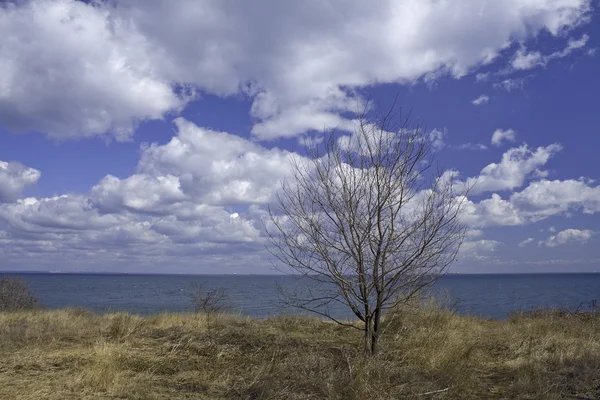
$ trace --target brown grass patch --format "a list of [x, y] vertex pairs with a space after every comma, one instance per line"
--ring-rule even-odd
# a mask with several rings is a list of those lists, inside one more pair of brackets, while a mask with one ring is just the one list
[[144, 317], [121, 313], [99, 315], [80, 310], [43, 311], [0, 313], [0, 399], [378, 399], [600, 399], [600, 316], [596, 314], [545, 312], [515, 315], [504, 321], [493, 321], [458, 315], [430, 304], [389, 317], [379, 356], [368, 358], [361, 353], [360, 333], [319, 319], [303, 317], [282, 317], [260, 320], [228, 315], [212, 315], [209, 326], [201, 314], [166, 314]]

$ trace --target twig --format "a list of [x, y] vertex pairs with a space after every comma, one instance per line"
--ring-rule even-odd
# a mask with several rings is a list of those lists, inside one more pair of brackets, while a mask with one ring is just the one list
[[424, 393], [416, 394], [417, 396], [421, 396], [435, 394], [441, 393], [445, 392], [449, 390], [449, 387], [443, 389], [426, 392]]

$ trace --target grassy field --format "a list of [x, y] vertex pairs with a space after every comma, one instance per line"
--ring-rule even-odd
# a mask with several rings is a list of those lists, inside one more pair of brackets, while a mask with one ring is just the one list
[[600, 314], [545, 312], [517, 315], [503, 321], [492, 321], [456, 315], [432, 306], [425, 306], [388, 320], [380, 355], [368, 359], [361, 354], [360, 332], [313, 318], [283, 317], [261, 320], [225, 315], [167, 314], [143, 317], [120, 313], [99, 315], [80, 310], [36, 311], [17, 313], [0, 313], [0, 399], [466, 399], [600, 399]]

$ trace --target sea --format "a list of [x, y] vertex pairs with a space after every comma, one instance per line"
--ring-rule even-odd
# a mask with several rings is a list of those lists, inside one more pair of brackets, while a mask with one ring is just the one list
[[[287, 307], [281, 293], [292, 292], [311, 284], [304, 278], [281, 275], [161, 275], [115, 274], [13, 273], [28, 283], [38, 297], [42, 306], [47, 309], [57, 309], [71, 307], [81, 307], [97, 312], [110, 312], [123, 311], [144, 315], [166, 312], [191, 312], [194, 308], [192, 297], [195, 284], [199, 284], [206, 290], [218, 289], [226, 295], [225, 301], [229, 306], [229, 311], [242, 315], [261, 318], [285, 314], [300, 313], [299, 309]], [[441, 277], [430, 290], [430, 294], [436, 297], [444, 304], [461, 314], [469, 314], [491, 319], [503, 319], [513, 312], [544, 308], [566, 308], [572, 310], [600, 299], [600, 274], [449, 274]], [[351, 312], [340, 304], [328, 310], [336, 317], [353, 319]]]

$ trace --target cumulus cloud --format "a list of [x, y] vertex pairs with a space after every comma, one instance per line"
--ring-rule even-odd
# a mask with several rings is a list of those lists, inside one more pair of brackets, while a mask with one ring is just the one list
[[0, 203], [12, 202], [18, 199], [25, 187], [36, 183], [39, 179], [41, 175], [41, 172], [33, 168], [27, 167], [17, 162], [10, 162], [0, 161]]
[[474, 239], [483, 236], [484, 232], [483, 230], [477, 229], [469, 229], [466, 233], [466, 235], [465, 235], [467, 239]]
[[[476, 202], [465, 200], [462, 217], [465, 223], [472, 227], [477, 228], [493, 226], [512, 226], [529, 224], [559, 215], [567, 215], [572, 212], [579, 211], [590, 215], [600, 212], [600, 186], [591, 186], [592, 181], [584, 179], [574, 180], [557, 180], [551, 181], [544, 179], [532, 182], [522, 191], [513, 193], [506, 199], [495, 193], [489, 198]], [[549, 227], [548, 232], [556, 232], [555, 228]]]
[[0, 54], [0, 122], [15, 132], [39, 131], [58, 139], [64, 139], [100, 135], [109, 132], [118, 139], [127, 139], [132, 133], [137, 122], [144, 119], [160, 119], [167, 112], [180, 108], [184, 103], [183, 98], [174, 92], [173, 86], [153, 65], [154, 61], [150, 55], [154, 51], [160, 52], [150, 40], [135, 29], [134, 24], [112, 16], [100, 3], [93, 5], [78, 1], [56, 0], [8, 2], [0, 6], [0, 35], [4, 38]]
[[473, 228], [480, 228], [492, 226], [515, 226], [524, 224], [526, 222], [521, 216], [518, 209], [509, 201], [502, 199], [498, 194], [494, 193], [490, 198], [482, 200], [476, 203], [470, 200], [464, 201], [461, 217], [464, 223]]
[[578, 211], [588, 214], [600, 213], [600, 186], [594, 186], [594, 181], [587, 178], [559, 180], [544, 179], [548, 172], [541, 169], [555, 153], [561, 150], [561, 146], [557, 144], [531, 149], [526, 144], [510, 149], [504, 153], [499, 163], [492, 163], [483, 168], [479, 176], [468, 178], [465, 183], [458, 180], [459, 171], [449, 170], [444, 175], [448, 179], [452, 178], [459, 187], [470, 186], [469, 197], [489, 192], [512, 190], [527, 185], [523, 190], [511, 193], [504, 197], [495, 192], [489, 197], [474, 202], [472, 198], [462, 199], [464, 207], [462, 215], [463, 221], [473, 228], [479, 228], [493, 226], [512, 226], [523, 225], [546, 219], [558, 215], [568, 215]]
[[42, 233], [59, 234], [59, 232], [80, 231], [111, 228], [124, 221], [124, 217], [112, 214], [101, 215], [92, 205], [84, 195], [62, 195], [49, 198], [26, 198], [10, 204], [6, 204], [0, 207], [0, 218], [7, 223], [6, 232], [14, 232], [26, 236]]
[[276, 148], [268, 149], [253, 142], [231, 134], [201, 128], [182, 118], [175, 120], [177, 128], [175, 136], [165, 144], [149, 144], [142, 147], [137, 171], [129, 177], [106, 176], [85, 194], [68, 194], [47, 198], [26, 198], [7, 204], [0, 204], [0, 252], [6, 262], [38, 257], [36, 264], [55, 262], [86, 265], [95, 260], [100, 264], [88, 267], [94, 269], [124, 264], [141, 267], [145, 264], [188, 265], [191, 272], [200, 263], [211, 271], [218, 271], [217, 267], [239, 264], [250, 266], [252, 261], [258, 263], [262, 272], [268, 272], [269, 265], [261, 234], [261, 221], [265, 216], [264, 205], [270, 200], [289, 170], [292, 156], [301, 162], [302, 157]]
[[[493, 226], [512, 226], [529, 224], [559, 215], [566, 215], [573, 212], [578, 211], [591, 215], [600, 212], [600, 186], [591, 186], [591, 181], [583, 179], [577, 180], [557, 180], [551, 181], [544, 179], [532, 182], [522, 191], [513, 193], [506, 199], [495, 193], [489, 198], [476, 202], [465, 200], [462, 217], [465, 223], [472, 227], [477, 228]], [[556, 229], [552, 227], [547, 230], [553, 233]]]
[[247, 262], [256, 261], [258, 270], [268, 264], [262, 250], [259, 227], [254, 219], [249, 217], [251, 211], [247, 210], [236, 218], [231, 218], [231, 214], [222, 207], [196, 205], [193, 215], [149, 215], [139, 212], [102, 213], [84, 195], [64, 195], [52, 198], [24, 199], [11, 204], [0, 205], [0, 252], [5, 263], [25, 263], [29, 260], [35, 260], [36, 266], [77, 268], [81, 270], [111, 270], [124, 266], [132, 270], [145, 270], [149, 267], [163, 265], [166, 272], [173, 265], [191, 272], [206, 272], [239, 265], [241, 256]]
[[510, 149], [503, 154], [500, 163], [491, 163], [481, 170], [479, 176], [468, 178], [466, 182], [467, 187], [472, 187], [471, 192], [476, 194], [488, 191], [492, 191], [511, 190], [523, 186], [528, 178], [532, 176], [545, 176], [545, 171], [538, 169], [545, 165], [552, 156], [563, 148], [558, 144], [554, 144], [544, 147], [538, 147], [535, 151], [531, 149], [525, 143], [522, 146]]
[[495, 252], [504, 245], [502, 242], [488, 239], [472, 240], [467, 239], [462, 245], [458, 255], [459, 259], [476, 260], [485, 260], [489, 258], [489, 253]]
[[489, 97], [486, 95], [480, 95], [480, 96], [472, 101], [472, 104], [476, 105], [476, 106], [484, 104], [488, 102], [489, 101]]
[[528, 187], [522, 191], [512, 194], [510, 200], [515, 206], [522, 210], [522, 214], [527, 216], [536, 220], [547, 218], [554, 215], [562, 214], [574, 209], [578, 209], [582, 211], [586, 214], [592, 214], [600, 212], [600, 186], [590, 186], [591, 182], [585, 179], [573, 180], [542, 180], [530, 183]]
[[185, 195], [181, 190], [179, 178], [173, 175], [159, 176], [152, 176], [144, 174], [136, 174], [122, 180], [110, 175], [106, 176], [101, 182], [92, 188], [90, 196], [92, 203], [104, 212], [117, 212], [128, 209], [134, 211], [157, 213], [168, 213], [170, 205], [185, 199]]
[[[243, 95], [251, 101], [252, 135], [261, 140], [295, 136], [306, 131], [333, 128], [352, 131], [351, 113], [363, 104], [358, 89], [381, 83], [411, 83], [446, 76], [459, 78], [491, 62], [513, 42], [525, 43], [543, 31], [558, 36], [587, 21], [591, 9], [589, 0], [501, 0], [480, 8], [480, 0], [465, 0], [464, 6], [434, 1], [402, 2], [386, 0], [377, 7], [364, 2], [332, 0], [302, 4], [272, 0], [259, 0], [251, 4], [222, 1], [125, 0], [117, 2], [58, 0], [26, 0], [0, 3], [0, 125], [14, 132], [38, 131], [58, 140], [97, 136], [128, 140], [141, 120], [169, 118], [204, 93], [226, 96]], [[135, 173], [127, 177], [106, 176], [87, 192], [43, 198], [20, 198], [25, 187], [38, 181], [41, 172], [15, 163], [0, 163], [0, 256], [4, 261], [27, 260], [84, 265], [95, 260], [104, 265], [173, 263], [219, 268], [238, 263], [264, 265], [260, 221], [281, 179], [289, 172], [290, 160], [298, 155], [219, 131], [201, 128], [181, 118], [174, 120], [178, 131], [168, 143], [144, 145]], [[465, 219], [471, 226], [520, 225], [578, 208], [591, 214], [599, 209], [596, 188], [583, 181], [568, 190], [577, 192], [553, 202], [551, 193], [564, 191], [568, 180], [538, 188], [531, 185], [522, 192], [506, 198], [496, 193], [481, 201], [466, 200]], [[467, 183], [479, 182], [473, 194], [514, 189], [543, 174], [539, 169], [561, 146], [553, 145], [534, 150], [524, 146], [507, 151], [499, 164], [490, 164]], [[473, 230], [465, 248], [478, 254], [495, 250], [501, 243], [483, 238], [482, 230]], [[496, 85], [509, 91], [522, 86], [524, 80], [508, 79]], [[430, 138], [437, 149], [444, 146], [444, 132], [432, 131]], [[583, 38], [562, 50], [568, 53], [587, 44]], [[484, 94], [472, 102], [479, 106], [490, 99]], [[461, 148], [484, 149], [483, 144], [465, 144]], [[539, 202], [536, 191], [552, 192]], [[490, 74], [478, 73], [476, 79], [486, 80]]]
[[385, 1], [378, 7], [361, 1], [343, 2], [332, 0], [305, 4], [267, 0], [242, 4], [225, 1], [126, 0], [119, 2], [85, 2], [70, 0], [29, 0], [3, 3], [0, 7], [0, 35], [4, 38], [0, 51], [0, 122], [14, 132], [40, 131], [58, 139], [108, 134], [120, 140], [129, 138], [138, 122], [145, 119], [157, 119], [180, 109], [200, 91], [225, 96], [242, 93], [252, 98], [253, 135], [262, 139], [296, 135], [309, 129], [321, 129], [348, 124], [340, 114], [356, 109], [357, 97], [354, 89], [377, 83], [407, 82], [444, 75], [460, 77], [491, 61], [512, 41], [524, 41], [544, 30], [556, 36], [587, 21], [591, 8], [589, 0], [498, 0], [481, 8], [479, 0], [465, 0], [459, 8], [450, 2], [421, 1], [411, 2]]
[[138, 168], [138, 173], [153, 176], [171, 176], [176, 177], [182, 193], [204, 204], [216, 205], [239, 204], [255, 204], [268, 202], [284, 177], [289, 173], [292, 159], [296, 156], [292, 153], [276, 148], [268, 149], [253, 142], [225, 132], [218, 132], [199, 127], [181, 117], [175, 120], [177, 134], [165, 145], [152, 144], [143, 148]]
[[470, 229], [466, 232], [464, 244], [461, 247], [459, 257], [466, 259], [483, 259], [487, 258], [487, 254], [496, 251], [499, 247], [503, 246], [503, 243], [499, 241], [487, 239], [483, 239], [484, 231], [479, 229]]
[[514, 130], [510, 129], [506, 130], [499, 129], [495, 130], [492, 136], [491, 141], [492, 145], [497, 146], [501, 146], [503, 141], [514, 142], [516, 139], [516, 133]]
[[444, 148], [445, 147], [445, 143], [444, 139], [447, 133], [443, 130], [433, 129], [429, 134], [429, 140], [431, 141], [431, 145], [434, 151], [435, 150], [440, 150]]
[[578, 243], [586, 243], [592, 236], [594, 232], [590, 230], [566, 229], [538, 243], [541, 246], [554, 247], [567, 244]]
[[[0, 205], [0, 254], [7, 263], [34, 260], [36, 264], [68, 263], [94, 269], [123, 265], [127, 267], [177, 263], [183, 270], [196, 271], [199, 263], [214, 272], [218, 266], [268, 264], [261, 233], [261, 220], [265, 218], [265, 205], [270, 201], [280, 182], [288, 173], [291, 159], [304, 160], [299, 156], [276, 148], [268, 149], [252, 141], [224, 132], [211, 131], [180, 118], [175, 121], [177, 128], [175, 136], [166, 144], [149, 144], [142, 147], [136, 173], [122, 179], [108, 174], [87, 193], [64, 195], [46, 198], [24, 198]], [[600, 211], [600, 189], [587, 179], [550, 181], [543, 179], [532, 182], [523, 190], [504, 198], [497, 193], [478, 201], [462, 198], [464, 208], [460, 218], [471, 227], [461, 257], [483, 259], [501, 246], [500, 242], [484, 238], [484, 228], [496, 226], [519, 226], [576, 210], [591, 214]], [[504, 188], [516, 186], [546, 161], [553, 150], [552, 145], [532, 150], [525, 145], [506, 152], [500, 163], [482, 173], [486, 187]], [[551, 246], [565, 240], [560, 232], [543, 244]], [[456, 177], [457, 171], [447, 171], [446, 178]]]

